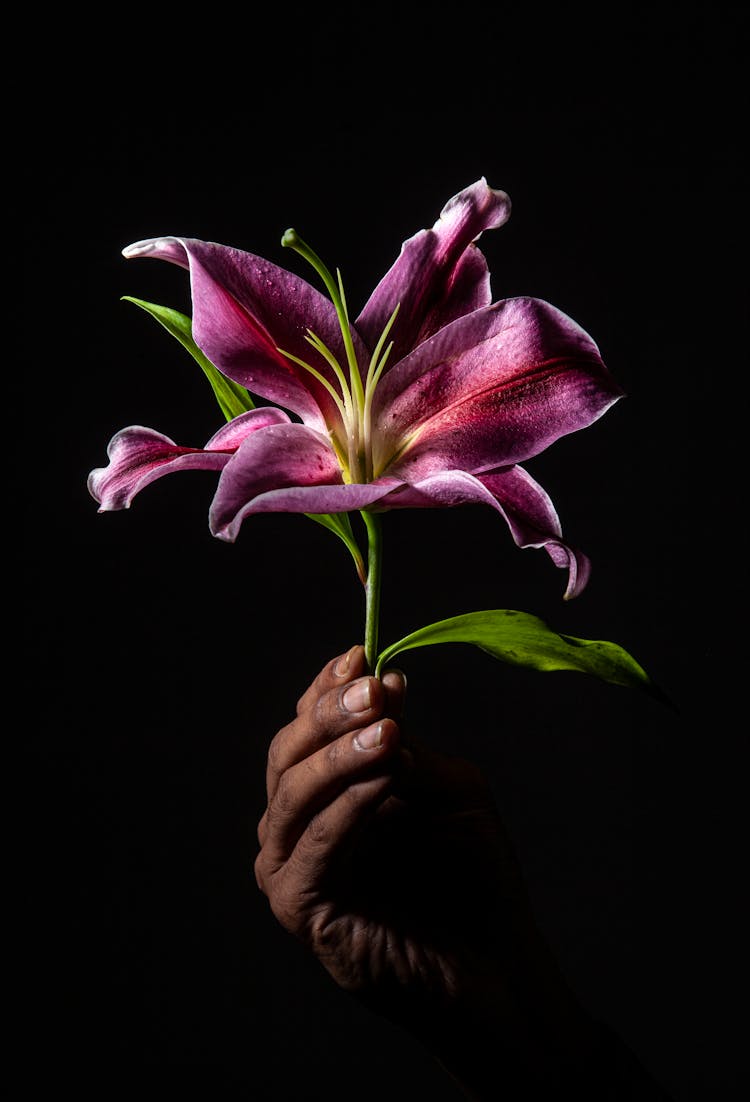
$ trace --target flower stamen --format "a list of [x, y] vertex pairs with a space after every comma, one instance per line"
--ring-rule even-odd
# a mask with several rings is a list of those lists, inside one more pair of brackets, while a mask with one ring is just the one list
[[347, 417], [351, 415], [353, 408], [352, 396], [345, 377], [337, 358], [319, 337], [308, 327], [305, 339], [327, 362], [332, 369], [341, 387], [344, 404], [348, 412]]
[[355, 352], [345, 293], [340, 269], [336, 268], [336, 279], [315, 252], [290, 228], [283, 235], [281, 241], [282, 246], [291, 248], [308, 261], [321, 277], [334, 306], [342, 335], [349, 369], [348, 383], [336, 356], [309, 327], [304, 339], [327, 361], [341, 388], [341, 398], [337, 395], [332, 385], [318, 372], [303, 360], [279, 349], [286, 356], [314, 375], [334, 398], [342, 418], [347, 435], [348, 455], [348, 466], [344, 465], [340, 447], [335, 448], [347, 480], [360, 481], [372, 481], [374, 477], [372, 446], [372, 406], [374, 393], [393, 346], [393, 340], [384, 348], [400, 307], [398, 302], [384, 328], [371, 356], [364, 385]]
[[[400, 301], [394, 309], [387, 322], [373, 352], [368, 370], [366, 381], [365, 390], [366, 398], [368, 393], [374, 390], [385, 362], [385, 357], [379, 367], [378, 364], [378, 358], [396, 318], [400, 308]], [[390, 347], [385, 355], [387, 357]]]
[[348, 422], [347, 412], [343, 401], [330, 382], [319, 372], [305, 361], [291, 353], [277, 346], [277, 351], [284, 356], [297, 364], [307, 371], [322, 384], [334, 401], [338, 409], [345, 424]]

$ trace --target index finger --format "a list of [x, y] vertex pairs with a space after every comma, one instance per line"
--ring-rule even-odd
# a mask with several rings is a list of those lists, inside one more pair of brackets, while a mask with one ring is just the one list
[[359, 676], [365, 672], [365, 654], [363, 645], [355, 645], [348, 651], [330, 661], [321, 671], [299, 699], [296, 708], [297, 715], [299, 716], [310, 710], [316, 705], [319, 698], [331, 689]]
[[358, 646], [328, 663], [299, 701], [296, 718], [277, 732], [268, 748], [266, 778], [267, 800], [273, 799], [281, 777], [286, 771], [340, 736], [372, 722], [383, 715], [398, 721], [403, 703], [405, 680], [397, 671], [386, 671], [381, 679], [361, 675], [365, 667], [364, 648]]

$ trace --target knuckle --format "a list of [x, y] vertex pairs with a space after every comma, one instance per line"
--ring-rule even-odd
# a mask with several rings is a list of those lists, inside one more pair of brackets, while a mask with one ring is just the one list
[[313, 733], [319, 738], [329, 731], [333, 726], [333, 718], [331, 704], [329, 693], [317, 699], [312, 710]]
[[271, 742], [269, 746], [267, 758], [267, 763], [270, 770], [275, 773], [279, 773], [280, 759], [280, 732]]
[[337, 739], [329, 744], [326, 749], [326, 757], [328, 764], [336, 769], [339, 763], [342, 753], [343, 746], [341, 740]]
[[312, 710], [312, 715], [313, 721], [316, 727], [322, 727], [326, 725], [328, 719], [325, 696], [319, 696], [315, 701]]
[[287, 930], [293, 933], [297, 932], [301, 925], [298, 900], [295, 895], [286, 889], [282, 888], [268, 896], [272, 912], [281, 925]]
[[330, 829], [327, 825], [324, 818], [317, 813], [309, 821], [305, 834], [306, 843], [316, 847], [323, 846], [329, 842], [331, 835]]
[[272, 823], [285, 818], [291, 809], [293, 801], [289, 782], [287, 779], [287, 774], [282, 774], [279, 779], [277, 787], [272, 801], [270, 802], [266, 812], [266, 822]]
[[266, 865], [264, 856], [262, 850], [255, 859], [254, 864], [254, 871], [256, 882], [259, 888], [264, 894], [268, 895], [266, 873]]
[[337, 660], [333, 658], [315, 678], [311, 684], [300, 697], [296, 704], [297, 715], [299, 716], [315, 707], [320, 698], [325, 694], [334, 676], [334, 667]]

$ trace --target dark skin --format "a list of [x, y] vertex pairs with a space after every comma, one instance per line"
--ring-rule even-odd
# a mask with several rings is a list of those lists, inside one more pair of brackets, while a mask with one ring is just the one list
[[356, 647], [328, 663], [299, 700], [295, 719], [275, 735], [268, 752], [267, 807], [258, 826], [257, 880], [280, 924], [309, 947], [339, 986], [412, 1034], [431, 1051], [467, 1095], [475, 1100], [557, 1098], [665, 1099], [653, 1084], [617, 1083], [606, 1032], [578, 1005], [534, 923], [523, 879], [490, 790], [480, 771], [468, 761], [439, 755], [402, 732], [400, 724], [406, 689], [403, 674], [389, 670], [379, 680], [367, 674], [363, 647]]

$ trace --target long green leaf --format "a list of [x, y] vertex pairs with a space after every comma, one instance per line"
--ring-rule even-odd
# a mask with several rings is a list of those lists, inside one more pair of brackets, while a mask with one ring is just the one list
[[662, 694], [636, 660], [620, 646], [612, 642], [587, 640], [556, 633], [537, 617], [516, 610], [488, 610], [465, 614], [431, 624], [414, 632], [383, 650], [378, 659], [375, 675], [399, 653], [414, 648], [442, 643], [466, 643], [474, 645], [501, 661], [542, 671], [571, 670], [587, 673], [614, 684], [645, 690], [652, 695], [663, 698]]
[[148, 302], [129, 296], [123, 296], [124, 301], [132, 302], [156, 318], [189, 352], [205, 373], [224, 416], [229, 421], [254, 407], [254, 402], [245, 388], [221, 374], [198, 347], [192, 337], [192, 323], [190, 318], [176, 310]]

